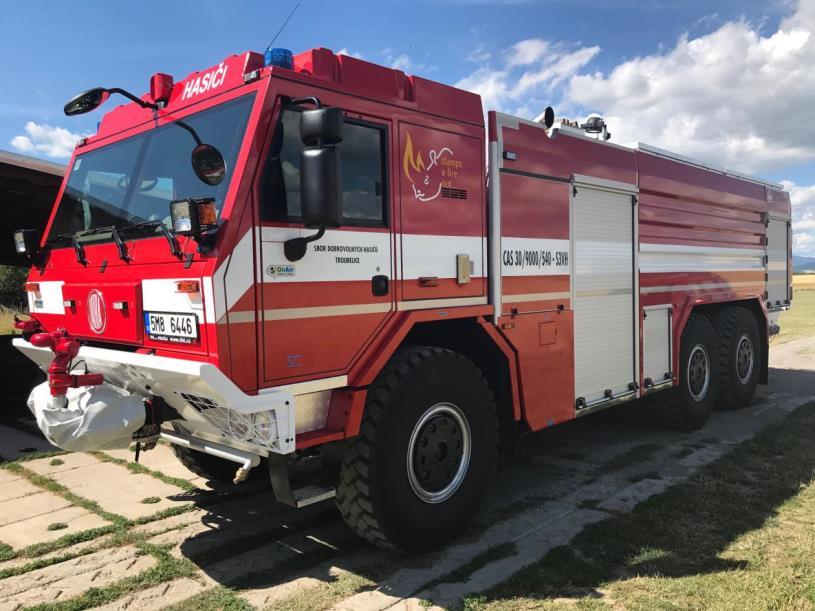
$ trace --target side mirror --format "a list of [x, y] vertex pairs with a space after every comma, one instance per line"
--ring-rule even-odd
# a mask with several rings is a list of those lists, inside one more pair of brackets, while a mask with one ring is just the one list
[[336, 146], [307, 147], [301, 152], [300, 167], [300, 196], [303, 221], [306, 227], [340, 227], [343, 216], [343, 195], [341, 181], [340, 151]]
[[307, 146], [331, 145], [340, 143], [343, 138], [343, 114], [341, 109], [336, 107], [327, 107], [301, 111], [300, 119], [300, 133], [302, 142]]
[[203, 183], [213, 186], [220, 184], [223, 180], [225, 176], [226, 168], [225, 160], [219, 150], [212, 145], [200, 143], [194, 148], [191, 155], [191, 164], [196, 175]]
[[64, 105], [64, 111], [65, 115], [72, 116], [86, 113], [92, 111], [106, 101], [110, 97], [110, 92], [104, 88], [93, 88], [77, 95]]

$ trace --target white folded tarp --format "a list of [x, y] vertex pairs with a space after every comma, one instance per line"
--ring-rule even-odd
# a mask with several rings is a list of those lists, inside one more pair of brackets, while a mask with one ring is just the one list
[[35, 416], [39, 428], [52, 444], [69, 451], [85, 451], [127, 448], [131, 441], [133, 433], [143, 426], [145, 419], [145, 408], [142, 400], [115, 386], [105, 384], [98, 386], [67, 390], [67, 403], [64, 408], [58, 405], [64, 401], [53, 401], [47, 382], [39, 385], [32, 390], [28, 400], [28, 407]]

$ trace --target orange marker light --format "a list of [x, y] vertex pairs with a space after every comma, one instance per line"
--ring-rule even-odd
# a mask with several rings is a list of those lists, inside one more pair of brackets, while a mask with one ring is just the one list
[[217, 212], [214, 201], [208, 200], [197, 203], [198, 215], [200, 226], [209, 226], [217, 224]]
[[176, 281], [177, 292], [180, 293], [195, 293], [199, 292], [199, 282], [192, 280], [190, 281]]
[[28, 292], [35, 292], [35, 293], [40, 291], [40, 287], [39, 283], [33, 282], [27, 282], [25, 285], [25, 290]]

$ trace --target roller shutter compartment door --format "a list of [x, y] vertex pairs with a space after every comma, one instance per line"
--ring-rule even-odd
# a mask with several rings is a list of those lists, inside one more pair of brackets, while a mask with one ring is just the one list
[[774, 219], [770, 218], [767, 230], [767, 287], [769, 307], [775, 308], [789, 304], [788, 244], [789, 236], [789, 222], [785, 220]]
[[633, 391], [631, 386], [637, 378], [635, 363], [635, 323], [633, 229], [634, 207], [632, 194], [578, 185], [573, 206], [574, 300], [575, 393], [578, 409], [626, 395]]

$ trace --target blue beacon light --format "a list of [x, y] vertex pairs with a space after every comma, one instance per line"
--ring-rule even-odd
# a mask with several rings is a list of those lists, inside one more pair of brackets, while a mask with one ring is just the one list
[[264, 53], [264, 65], [268, 67], [269, 66], [280, 67], [288, 69], [293, 69], [293, 54], [291, 50], [283, 48], [273, 48], [269, 47]]

